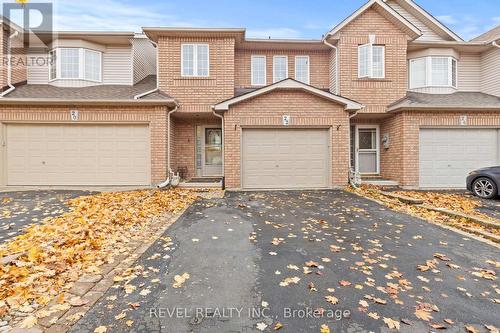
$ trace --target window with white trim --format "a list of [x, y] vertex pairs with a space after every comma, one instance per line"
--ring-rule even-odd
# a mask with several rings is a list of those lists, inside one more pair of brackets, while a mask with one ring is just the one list
[[49, 51], [49, 80], [64, 79], [84, 80], [98, 82], [102, 82], [102, 53], [98, 51], [82, 48], [57, 48]]
[[58, 58], [60, 63], [60, 79], [80, 79], [80, 49], [76, 48], [63, 48], [58, 50], [59, 52]]
[[300, 82], [307, 84], [311, 83], [310, 82], [310, 61], [309, 56], [296, 56], [295, 59], [295, 79]]
[[288, 78], [288, 57], [286, 56], [274, 56], [273, 59], [273, 83], [275, 83], [283, 80]]
[[409, 88], [413, 89], [425, 87], [457, 87], [457, 61], [455, 58], [446, 56], [428, 56], [409, 60]]
[[181, 75], [187, 77], [209, 77], [209, 48], [208, 44], [182, 44], [181, 49]]
[[385, 46], [381, 45], [367, 44], [358, 46], [358, 78], [385, 78]]
[[266, 85], [266, 56], [253, 55], [251, 58], [251, 85], [256, 86], [261, 86]]

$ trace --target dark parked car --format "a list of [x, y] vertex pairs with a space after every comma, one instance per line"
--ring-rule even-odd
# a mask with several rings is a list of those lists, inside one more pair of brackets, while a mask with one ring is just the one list
[[499, 189], [500, 185], [500, 165], [495, 167], [491, 167], [479, 169], [471, 172], [467, 178], [467, 189], [475, 194], [476, 196], [487, 199], [491, 199], [499, 195], [500, 195]]

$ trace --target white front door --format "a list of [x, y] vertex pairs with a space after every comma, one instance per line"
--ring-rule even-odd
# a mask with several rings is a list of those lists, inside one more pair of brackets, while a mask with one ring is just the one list
[[355, 144], [356, 158], [356, 171], [362, 174], [379, 174], [379, 130], [378, 126], [372, 125], [357, 125], [356, 128]]
[[202, 166], [203, 176], [222, 176], [222, 139], [222, 129], [219, 127], [204, 127], [202, 137], [203, 135], [202, 144]]

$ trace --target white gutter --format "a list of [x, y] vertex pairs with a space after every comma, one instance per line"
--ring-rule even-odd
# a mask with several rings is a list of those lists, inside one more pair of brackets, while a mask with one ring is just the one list
[[153, 93], [159, 91], [160, 84], [159, 77], [159, 48], [157, 43], [151, 40], [150, 40], [152, 44], [156, 47], [156, 88], [146, 92], [139, 94], [133, 97], [136, 99], [136, 100]]
[[335, 94], [338, 95], [340, 94], [340, 89], [339, 74], [340, 54], [338, 49], [339, 48], [334, 45], [328, 42], [326, 39], [328, 36], [328, 34], [323, 41], [324, 44], [334, 49], [335, 51], [335, 57], [336, 57], [335, 61], [336, 61], [335, 65], [336, 71], [335, 78], [336, 82], [335, 87]]
[[495, 40], [494, 42], [493, 40], [492, 45], [498, 48], [500, 48], [500, 46]]
[[7, 83], [9, 87], [8, 89], [0, 94], [0, 98], [4, 98], [3, 97], [11, 92], [17, 88], [12, 84], [12, 56], [11, 43], [11, 39], [17, 36], [20, 32], [16, 31], [11, 35], [9, 36], [7, 48], [8, 50], [8, 56], [7, 54], [8, 60], [8, 76]]
[[224, 145], [225, 139], [225, 124], [224, 117], [221, 115], [216, 113], [216, 112], [213, 105], [212, 108], [212, 113], [217, 117], [221, 119], [222, 125], [222, 169], [223, 179], [225, 175], [225, 143]]
[[168, 112], [167, 117], [167, 170], [168, 174], [167, 179], [163, 182], [157, 185], [157, 188], [163, 188], [169, 185], [171, 181], [173, 173], [171, 169], [171, 118], [171, 114], [172, 114], [178, 110], [179, 106], [177, 102], [175, 108]]

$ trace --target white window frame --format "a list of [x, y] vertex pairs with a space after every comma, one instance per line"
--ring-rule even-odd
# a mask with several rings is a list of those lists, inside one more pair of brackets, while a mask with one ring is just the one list
[[[267, 85], [267, 57], [264, 55], [252, 55], [251, 58], [251, 85], [254, 86], [263, 86]], [[254, 64], [253, 60], [258, 58], [263, 59], [264, 59], [264, 82], [262, 83], [257, 83], [255, 82], [254, 71]]]
[[[50, 54], [53, 54], [55, 58], [55, 64], [49, 61], [49, 82], [57, 80], [80, 80], [92, 82], [102, 83], [103, 71], [103, 56], [102, 52], [86, 48], [68, 47], [62, 47], [58, 48], [55, 48], [49, 51], [49, 59], [51, 58]], [[77, 77], [69, 78], [61, 78], [62, 58], [60, 55], [60, 51], [65, 49], [78, 50], [78, 73]], [[86, 77], [85, 68], [85, 53], [88, 51], [99, 55], [99, 76], [98, 80], [90, 79]], [[54, 65], [56, 70], [55, 73], [55, 77], [51, 77], [51, 72]]]
[[[416, 89], [430, 87], [428, 88], [435, 87], [440, 88], [444, 87], [453, 88], [457, 89], [458, 85], [458, 60], [451, 56], [426, 56], [417, 58], [409, 59], [408, 64], [408, 71], [409, 75], [408, 80], [408, 85], [409, 89]], [[432, 82], [432, 58], [447, 58], [447, 84], [441, 85], [436, 84]], [[425, 63], [425, 84], [420, 86], [412, 86], [412, 69], [411, 65], [412, 61], [421, 60], [419, 59], [424, 59]], [[455, 63], [455, 85], [453, 85], [453, 63]]]
[[[273, 56], [273, 83], [279, 82], [276, 80], [276, 59], [283, 58], [285, 59], [285, 66], [286, 64], [285, 71], [286, 69], [285, 75], [285, 79], [287, 78], [289, 77], [288, 58], [288, 56], [286, 55], [276, 55], [278, 56]], [[281, 79], [280, 81], [285, 80], [283, 79]]]
[[[103, 61], [102, 60], [102, 52], [84, 48], [85, 49], [81, 49], [80, 53], [81, 53], [82, 62], [81, 66], [83, 65], [83, 71], [81, 75], [83, 76], [83, 80], [94, 82], [102, 82], [102, 73], [103, 69], [102, 65]], [[99, 64], [98, 79], [96, 80], [87, 78], [86, 75], [86, 58], [85, 53], [88, 52], [96, 54], [99, 56]]]
[[[181, 46], [181, 76], [184, 77], [193, 78], [200, 77], [198, 78], [206, 77], [210, 77], [210, 49], [209, 44], [205, 43], [182, 43]], [[193, 74], [191, 75], [184, 73], [184, 46], [193, 46]], [[199, 75], [198, 58], [198, 52], [197, 50], [199, 46], [206, 46], [207, 50], [207, 71], [206, 75]]]
[[[295, 80], [309, 85], [310, 83], [310, 57], [307, 55], [297, 55], [299, 56], [295, 56]], [[298, 59], [307, 59], [307, 77], [306, 82], [302, 81], [300, 81], [297, 77], [297, 63]]]
[[[358, 78], [383, 79], [385, 78], [385, 45], [381, 45], [369, 43], [368, 44], [358, 45]], [[373, 72], [373, 53], [374, 55], [373, 48], [382, 48], [382, 76], [374, 76]], [[368, 54], [367, 71], [367, 75], [362, 75], [361, 70], [361, 50], [366, 47], [369, 51]]]

